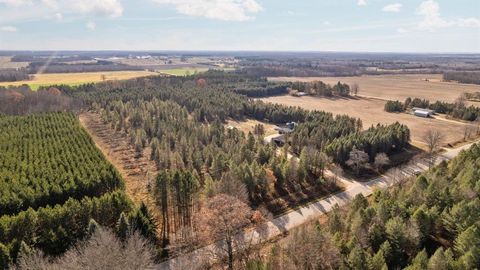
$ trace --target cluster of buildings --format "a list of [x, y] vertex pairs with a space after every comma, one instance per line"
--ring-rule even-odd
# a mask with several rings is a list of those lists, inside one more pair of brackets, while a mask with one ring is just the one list
[[284, 145], [286, 142], [286, 138], [284, 137], [288, 134], [292, 133], [297, 125], [297, 123], [295, 122], [289, 122], [282, 126], [278, 126], [274, 128], [274, 129], [279, 133], [275, 135], [270, 137], [270, 139], [276, 143], [278, 145]]

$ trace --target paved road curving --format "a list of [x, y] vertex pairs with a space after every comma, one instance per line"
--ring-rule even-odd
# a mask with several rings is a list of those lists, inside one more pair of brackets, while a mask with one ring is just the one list
[[[346, 190], [309, 204], [287, 213], [267, 222], [261, 227], [254, 230], [249, 230], [244, 232], [237, 237], [246, 243], [251, 244], [263, 242], [276, 237], [286, 232], [307, 222], [317, 218], [332, 210], [335, 205], [343, 206], [352, 200], [356, 195], [361, 194], [365, 196], [369, 196], [377, 189], [385, 189], [393, 185], [402, 179], [412, 175], [414, 170], [426, 171], [428, 168], [426, 160], [420, 160], [416, 163], [405, 166], [400, 169], [395, 168], [378, 178], [365, 182], [359, 182], [342, 178], [338, 179], [346, 186]], [[217, 249], [217, 244], [212, 244], [201, 248], [186, 254], [179, 257], [173, 258], [158, 265], [157, 269], [165, 270], [188, 269], [196, 269], [203, 262], [210, 259]], [[442, 160], [448, 160], [453, 158], [458, 155], [461, 151], [469, 148], [474, 143], [470, 143], [461, 147], [453, 149], [449, 149], [437, 159], [437, 164]]]

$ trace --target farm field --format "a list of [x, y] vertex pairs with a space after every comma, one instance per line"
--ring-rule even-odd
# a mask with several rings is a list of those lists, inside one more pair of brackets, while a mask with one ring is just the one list
[[82, 84], [87, 83], [92, 83], [104, 81], [103, 80], [102, 76], [105, 76], [105, 80], [123, 80], [146, 76], [153, 75], [159, 75], [155, 72], [141, 71], [115, 71], [113, 72], [96, 72], [74, 73], [58, 73], [40, 74], [34, 75], [33, 80], [12, 82], [1, 82], [0, 86], [7, 86], [12, 85], [16, 86], [26, 84], [30, 86], [34, 90], [38, 89], [39, 87], [57, 84], [65, 84], [73, 86]]
[[13, 57], [9, 56], [0, 56], [0, 69], [14, 69], [27, 67], [29, 63], [27, 62], [12, 62], [11, 59]]
[[302, 81], [306, 82], [319, 80], [329, 84], [336, 84], [338, 81], [349, 84], [357, 83], [360, 88], [359, 96], [378, 98], [388, 100], [398, 100], [403, 101], [408, 97], [416, 97], [433, 101], [441, 101], [452, 102], [465, 92], [476, 92], [480, 91], [480, 85], [463, 84], [452, 82], [442, 82], [442, 74], [416, 74], [414, 75], [390, 75], [370, 76], [348, 77], [287, 77], [269, 78], [269, 80], [276, 81]]
[[311, 97], [296, 97], [286, 95], [259, 99], [267, 102], [281, 104], [291, 106], [296, 106], [312, 110], [322, 110], [330, 112], [336, 115], [346, 114], [353, 117], [362, 119], [364, 129], [369, 127], [378, 123], [387, 124], [391, 124], [397, 121], [408, 126], [410, 128], [413, 143], [417, 145], [422, 144], [422, 137], [426, 131], [430, 129], [440, 131], [445, 137], [444, 143], [454, 143], [463, 140], [463, 130], [470, 124], [440, 118], [434, 119], [421, 118], [405, 113], [389, 113], [384, 111], [384, 107], [385, 101], [378, 99], [358, 97], [359, 98], [343, 99], [338, 98], [334, 99]]

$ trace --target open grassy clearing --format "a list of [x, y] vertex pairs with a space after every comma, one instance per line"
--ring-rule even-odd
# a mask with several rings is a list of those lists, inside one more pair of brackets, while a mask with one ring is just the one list
[[370, 76], [348, 77], [288, 77], [268, 78], [273, 81], [311, 81], [320, 80], [326, 83], [333, 84], [339, 82], [350, 84], [357, 83], [360, 88], [359, 96], [372, 97], [388, 100], [398, 100], [403, 101], [408, 97], [416, 97], [433, 101], [439, 100], [441, 101], [452, 102], [464, 92], [476, 92], [480, 91], [480, 85], [463, 84], [452, 82], [442, 82], [442, 74], [416, 74], [414, 75], [392, 75]]
[[113, 72], [96, 72], [74, 73], [60, 73], [38, 74], [33, 76], [35, 77], [31, 80], [12, 82], [1, 82], [0, 86], [7, 86], [12, 85], [17, 86], [25, 84], [29, 85], [33, 91], [37, 89], [41, 86], [45, 86], [57, 84], [65, 84], [73, 86], [82, 84], [87, 83], [91, 83], [100, 82], [106, 80], [123, 80], [146, 76], [153, 75], [158, 75], [158, 73], [145, 71], [117, 71]]
[[261, 122], [257, 120], [249, 119], [245, 121], [242, 121], [228, 120], [226, 126], [231, 126], [238, 129], [242, 131], [246, 134], [248, 134], [248, 132], [252, 132], [253, 133], [255, 125], [260, 124], [264, 125], [265, 131], [265, 136], [267, 136], [272, 135], [277, 133], [274, 128], [277, 126], [275, 125], [264, 122]]
[[305, 109], [316, 110], [322, 110], [331, 112], [337, 115], [344, 114], [362, 119], [363, 127], [367, 128], [378, 123], [387, 124], [391, 124], [397, 121], [410, 127], [413, 143], [418, 146], [422, 145], [422, 137], [428, 129], [441, 131], [445, 138], [445, 144], [458, 142], [463, 140], [463, 132], [466, 126], [470, 124], [444, 119], [421, 118], [405, 113], [389, 113], [384, 111], [384, 107], [385, 101], [379, 99], [367, 98], [354, 98], [346, 99], [337, 98], [333, 99], [312, 97], [295, 97], [287, 95], [283, 96], [279, 96], [263, 98], [261, 100], [268, 102], [301, 107]]

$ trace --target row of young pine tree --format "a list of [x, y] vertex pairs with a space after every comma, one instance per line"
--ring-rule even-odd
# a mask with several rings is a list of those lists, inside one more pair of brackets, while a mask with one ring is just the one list
[[70, 198], [80, 199], [85, 196], [94, 197], [123, 187], [123, 183], [116, 169], [109, 163], [105, 159], [101, 152], [97, 149], [89, 136], [79, 123], [74, 114], [68, 113], [46, 113], [37, 115], [21, 116], [0, 116], [0, 153], [0, 214], [16, 214], [31, 207], [35, 209], [49, 205], [62, 204]]
[[118, 172], [105, 158], [82, 127], [74, 114], [62, 112], [49, 112], [24, 116], [14, 116], [0, 115], [0, 153], [0, 247], [0, 269], [6, 269], [7, 265], [16, 264], [19, 251], [30, 249], [41, 250], [44, 254], [56, 256], [63, 253], [88, 235], [87, 226], [92, 219], [105, 227], [116, 227], [122, 213], [129, 229], [134, 229], [152, 241], [156, 241], [155, 224], [145, 206], [135, 209], [123, 190], [125, 185]]
[[473, 145], [469, 150], [462, 153], [449, 163], [443, 162], [422, 175], [399, 184], [388, 191], [375, 191], [371, 201], [359, 194], [345, 209], [336, 208], [329, 214], [327, 223], [304, 228], [292, 233], [283, 246], [275, 246], [267, 260], [251, 262], [252, 269], [323, 269], [321, 268], [378, 270], [391, 269], [427, 269], [431, 270], [446, 269], [477, 269], [480, 264], [480, 181], [478, 175], [480, 171], [480, 145]]

